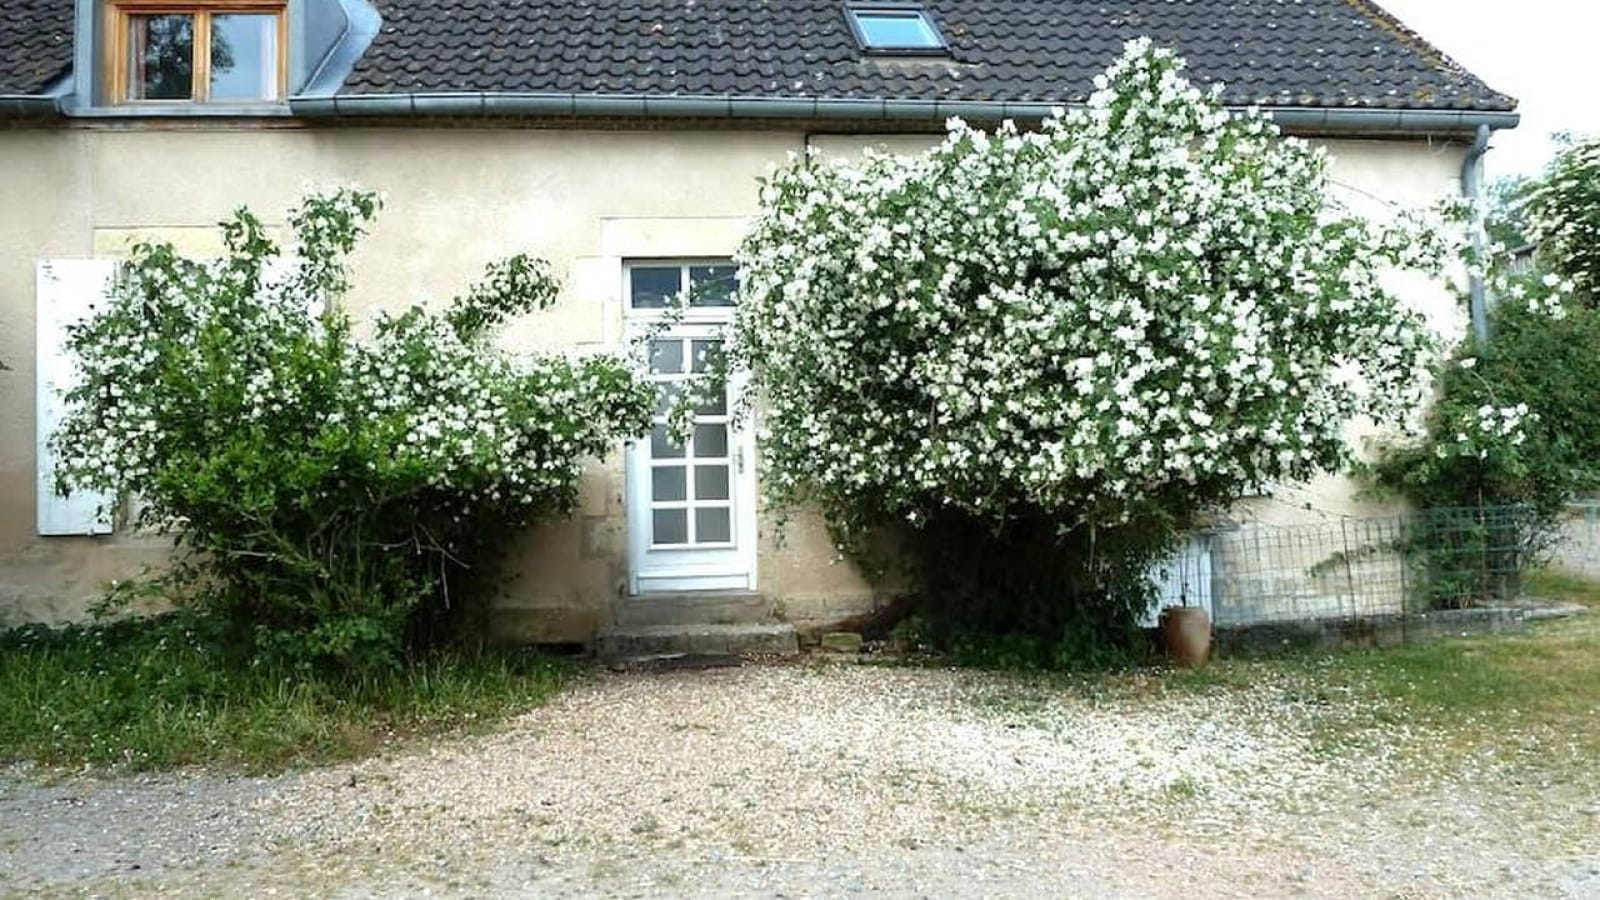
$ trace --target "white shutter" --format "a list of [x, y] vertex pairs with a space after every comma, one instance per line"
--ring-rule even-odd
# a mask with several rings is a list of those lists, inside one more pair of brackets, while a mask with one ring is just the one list
[[64, 498], [56, 493], [54, 473], [55, 461], [47, 442], [65, 414], [65, 403], [60, 394], [74, 385], [77, 374], [76, 365], [65, 347], [67, 326], [88, 316], [92, 306], [105, 296], [117, 263], [112, 260], [42, 260], [37, 267], [36, 292], [36, 348], [37, 528], [39, 535], [87, 535], [111, 533], [111, 497], [105, 494], [76, 491]]

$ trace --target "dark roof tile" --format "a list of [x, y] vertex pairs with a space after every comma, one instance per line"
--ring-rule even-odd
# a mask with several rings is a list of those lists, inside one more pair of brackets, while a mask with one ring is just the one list
[[70, 70], [72, 60], [74, 10], [72, 0], [4, 0], [0, 5], [0, 94], [38, 94]]
[[[1347, 107], [1482, 110], [1511, 110], [1515, 101], [1494, 91], [1368, 0], [926, 0], [951, 44], [950, 59], [898, 62], [862, 57], [834, 0], [376, 0], [384, 25], [345, 85], [344, 93], [492, 91], [973, 100], [1077, 101], [1086, 97], [1093, 76], [1117, 56], [1124, 41], [1144, 34], [1183, 53], [1197, 82], [1226, 82], [1228, 103]], [[72, 0], [8, 0], [0, 5], [0, 93], [36, 93], [67, 70], [71, 60]]]

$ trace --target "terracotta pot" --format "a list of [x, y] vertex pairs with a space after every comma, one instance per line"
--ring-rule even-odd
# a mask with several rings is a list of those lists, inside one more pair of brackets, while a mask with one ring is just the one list
[[1207, 611], [1199, 607], [1167, 607], [1161, 611], [1159, 622], [1162, 645], [1171, 661], [1179, 667], [1196, 668], [1207, 664], [1211, 647], [1211, 625]]

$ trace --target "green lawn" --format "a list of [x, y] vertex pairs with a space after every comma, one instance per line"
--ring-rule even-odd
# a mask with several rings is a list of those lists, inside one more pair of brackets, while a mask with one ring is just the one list
[[578, 670], [572, 663], [519, 651], [439, 654], [401, 671], [356, 681], [322, 678], [227, 664], [171, 617], [91, 628], [15, 630], [0, 635], [0, 761], [30, 760], [53, 766], [112, 765], [138, 770], [199, 763], [256, 771], [364, 755], [405, 736], [480, 726], [537, 706], [553, 695]]
[[1433, 640], [1400, 647], [1325, 652], [1289, 651], [1274, 655], [1220, 658], [1199, 670], [1140, 668], [1102, 674], [1016, 674], [1014, 690], [984, 700], [1025, 718], [1031, 708], [1046, 706], [1052, 694], [1065, 690], [1091, 701], [1129, 701], [1248, 691], [1266, 699], [1266, 708], [1310, 726], [1315, 746], [1330, 754], [1393, 753], [1424, 766], [1450, 766], [1471, 758], [1519, 761], [1563, 781], [1590, 780], [1595, 759], [1600, 759], [1600, 582], [1552, 571], [1533, 573], [1525, 583], [1530, 595], [1587, 608], [1577, 616], [1530, 623], [1524, 632]]
[[1158, 690], [1225, 690], [1265, 682], [1281, 685], [1286, 695], [1327, 708], [1325, 740], [1336, 745], [1401, 721], [1423, 727], [1427, 743], [1408, 749], [1441, 760], [1466, 754], [1512, 752], [1537, 746], [1551, 765], [1588, 764], [1600, 753], [1600, 583], [1558, 572], [1537, 572], [1528, 579], [1529, 594], [1588, 607], [1574, 617], [1531, 623], [1525, 633], [1443, 639], [1396, 648], [1360, 650], [1327, 654], [1297, 654], [1255, 659], [1223, 659], [1200, 671], [1170, 673], [1159, 681]]

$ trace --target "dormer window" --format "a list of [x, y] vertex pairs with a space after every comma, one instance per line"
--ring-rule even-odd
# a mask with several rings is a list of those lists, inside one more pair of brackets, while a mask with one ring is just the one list
[[928, 10], [918, 3], [850, 3], [845, 6], [845, 14], [859, 46], [869, 53], [891, 55], [944, 55], [949, 48]]
[[115, 103], [129, 104], [158, 103], [258, 103], [279, 101], [286, 91], [285, 0], [192, 0], [186, 3], [169, 0], [116, 0], [108, 6], [111, 57], [109, 93]]

